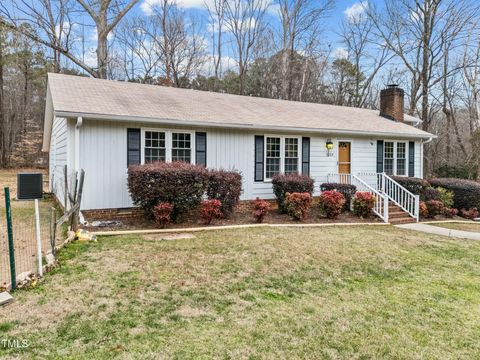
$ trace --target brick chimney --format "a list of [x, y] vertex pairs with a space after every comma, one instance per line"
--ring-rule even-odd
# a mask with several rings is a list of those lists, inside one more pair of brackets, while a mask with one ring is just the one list
[[404, 120], [404, 93], [403, 89], [399, 88], [397, 84], [389, 84], [386, 89], [383, 89], [380, 93], [380, 116], [393, 120], [401, 122], [405, 121]]

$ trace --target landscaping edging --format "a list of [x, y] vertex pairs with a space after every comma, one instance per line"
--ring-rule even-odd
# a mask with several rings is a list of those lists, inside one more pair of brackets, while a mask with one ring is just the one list
[[129, 230], [109, 231], [96, 231], [92, 233], [98, 236], [113, 236], [122, 235], [145, 234], [167, 233], [186, 232], [195, 232], [215, 230], [240, 229], [249, 228], [274, 227], [320, 227], [343, 226], [362, 226], [389, 225], [391, 224], [380, 222], [369, 223], [332, 223], [310, 224], [254, 224], [232, 225], [219, 226], [199, 227], [184, 228], [162, 229]]

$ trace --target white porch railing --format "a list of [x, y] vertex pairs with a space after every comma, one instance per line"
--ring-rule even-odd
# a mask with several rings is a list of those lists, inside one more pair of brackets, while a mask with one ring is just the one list
[[350, 174], [328, 174], [327, 179], [328, 182], [333, 183], [348, 184], [355, 185], [358, 191], [366, 192], [370, 192], [375, 198], [375, 203], [373, 211], [376, 215], [380, 217], [383, 221], [388, 223], [389, 219], [388, 212], [388, 206], [389, 200], [387, 196], [368, 184], [356, 175]]
[[419, 218], [419, 205], [420, 201], [419, 196], [412, 193], [389, 176], [384, 173], [378, 173], [377, 176], [377, 189], [388, 196], [388, 198], [406, 212], [418, 222]]

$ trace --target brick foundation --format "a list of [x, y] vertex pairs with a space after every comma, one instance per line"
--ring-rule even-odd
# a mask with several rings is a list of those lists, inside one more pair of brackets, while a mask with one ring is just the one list
[[100, 209], [86, 210], [82, 210], [82, 214], [84, 215], [85, 219], [89, 221], [100, 220], [120, 220], [140, 218], [144, 216], [142, 208], [131, 207], [133, 208], [120, 208]]

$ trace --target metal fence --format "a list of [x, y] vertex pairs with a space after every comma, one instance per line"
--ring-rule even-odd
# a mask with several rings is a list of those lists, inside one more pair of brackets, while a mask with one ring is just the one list
[[[12, 207], [12, 227], [15, 271], [18, 282], [22, 282], [32, 274], [38, 273], [38, 263], [34, 203], [35, 202], [29, 201], [19, 204], [15, 203]], [[0, 217], [0, 287], [9, 288], [11, 284], [10, 257], [6, 216], [4, 207], [1, 207], [2, 213]], [[51, 202], [43, 199], [40, 203], [40, 227], [42, 250], [42, 257], [45, 258], [46, 254], [51, 251], [51, 223], [52, 217]]]
[[[6, 214], [7, 204], [6, 197], [3, 191], [0, 197], [0, 288], [10, 288], [12, 284], [12, 264], [14, 267], [16, 280], [15, 284], [27, 281], [33, 276], [42, 274], [41, 268], [54, 258], [57, 248], [65, 241], [65, 237], [61, 230], [62, 223], [68, 224], [71, 229], [76, 230], [78, 225], [79, 212], [83, 185], [84, 171], [76, 172], [68, 170], [66, 165], [61, 172], [57, 172], [57, 178], [52, 178], [53, 194], [39, 200], [39, 218], [41, 246], [41, 256], [39, 256], [36, 230], [35, 201], [15, 201], [15, 189], [12, 189], [11, 199], [12, 241], [9, 241], [8, 230], [8, 222]], [[60, 202], [63, 209], [53, 199], [53, 195]]]

